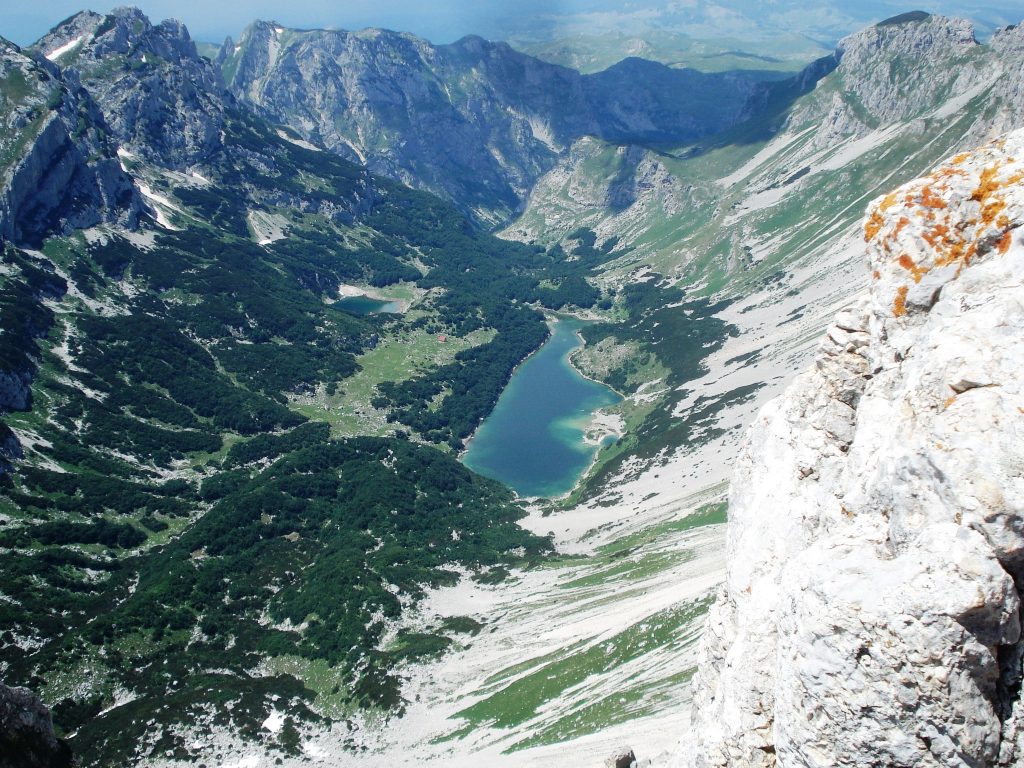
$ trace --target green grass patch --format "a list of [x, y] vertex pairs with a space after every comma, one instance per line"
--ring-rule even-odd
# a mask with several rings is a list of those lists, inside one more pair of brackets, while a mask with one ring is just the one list
[[[595, 637], [586, 642], [550, 655], [538, 665], [527, 662], [499, 673], [506, 678], [517, 675], [510, 683], [476, 703], [460, 711], [456, 716], [466, 721], [466, 725], [453, 738], [479, 728], [513, 728], [523, 725], [539, 714], [542, 708], [584, 683], [589, 677], [603, 674], [648, 653], [653, 646], [665, 649], [681, 648], [692, 642], [692, 635], [685, 631], [706, 612], [711, 602], [710, 598], [676, 606], [659, 612], [609, 637]], [[530, 743], [519, 743], [512, 750], [524, 748]], [[532, 670], [520, 675], [523, 668]]]

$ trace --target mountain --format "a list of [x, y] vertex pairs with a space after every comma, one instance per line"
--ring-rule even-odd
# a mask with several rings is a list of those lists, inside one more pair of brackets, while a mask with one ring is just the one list
[[139, 201], [129, 178], [121, 171], [116, 158], [116, 144], [96, 104], [74, 77], [65, 78], [58, 68], [45, 61], [35, 61], [13, 44], [0, 38], [0, 190], [0, 238], [34, 241], [50, 230], [64, 231], [105, 222], [132, 225], [139, 212]]
[[[963, 22], [913, 13], [864, 30], [794, 79], [727, 89], [717, 134], [697, 116], [674, 138], [671, 123], [704, 104], [701, 90], [674, 96], [672, 69], [630, 61], [592, 80], [476, 39], [438, 48], [395, 33], [305, 33], [254, 25], [259, 44], [226, 45], [217, 65], [198, 56], [184, 28], [124, 9], [105, 15], [79, 13], [20, 55], [18, 68], [81, 85], [73, 103], [91, 104], [86, 134], [69, 133], [71, 148], [125, 178], [129, 195], [82, 225], [59, 212], [4, 242], [0, 294], [0, 451], [0, 673], [9, 684], [30, 686], [52, 710], [56, 731], [88, 765], [336, 763], [350, 756], [368, 765], [594, 765], [628, 742], [638, 757], [663, 761], [688, 723], [702, 625], [725, 571], [726, 488], [746, 425], [812, 360], [823, 327], [867, 282], [859, 221], [866, 203], [950, 155], [1020, 121], [1021, 30], [1003, 30], [982, 46]], [[589, 317], [576, 366], [624, 395], [602, 418], [620, 428], [568, 498], [523, 505], [504, 487], [469, 473], [455, 458], [521, 362], [547, 338], [543, 308]], [[394, 153], [436, 119], [459, 130], [460, 146], [417, 148], [443, 164], [444, 152], [491, 159], [500, 136], [549, 163], [521, 216], [495, 239], [452, 204], [346, 161], [320, 143], [340, 114], [328, 101], [288, 105], [288, 76], [310, 96], [317, 82], [361, 98], [346, 105]], [[265, 107], [237, 89], [232, 66], [264, 71], [270, 61], [281, 83], [251, 80], [282, 101]], [[501, 163], [473, 170], [498, 182], [472, 191], [486, 211], [513, 210]], [[507, 115], [526, 106], [546, 114], [565, 142], [541, 151], [533, 128]], [[338, 302], [353, 290], [395, 301], [405, 313], [357, 315]], [[930, 300], [935, 271], [904, 277], [906, 318]], [[527, 88], [531, 78], [583, 112], [574, 114]], [[280, 125], [270, 108], [308, 115]], [[18, 152], [52, 157], [30, 140]], [[595, 124], [603, 135], [574, 135]]]
[[265, 21], [248, 26], [238, 45], [228, 40], [218, 58], [231, 93], [267, 117], [348, 158], [365, 162], [372, 170], [447, 197], [486, 222], [504, 221], [516, 212], [538, 176], [549, 170], [573, 141], [586, 134], [617, 142], [677, 142], [699, 138], [729, 127], [747, 115], [746, 105], [762, 76], [745, 72], [710, 74], [673, 69], [640, 59], [628, 59], [605, 71], [588, 76], [526, 56], [505, 45], [470, 36], [450, 45], [434, 46], [416, 37], [380, 30], [359, 32], [290, 30]]
[[121, 149], [164, 167], [180, 170], [199, 163], [220, 146], [226, 95], [216, 71], [200, 55], [183, 24], [168, 19], [155, 27], [139, 9], [123, 8], [107, 15], [84, 11], [59, 24], [32, 47], [42, 55], [77, 73], [86, 89], [102, 107], [105, 118]]
[[[770, 242], [782, 222], [792, 235], [805, 226], [854, 225], [861, 205], [880, 187], [856, 168], [871, 168], [873, 173], [921, 173], [954, 147], [971, 147], [986, 137], [1019, 125], [1021, 33], [1018, 27], [1001, 30], [985, 45], [975, 42], [970, 25], [961, 20], [927, 16], [872, 27], [842, 40], [836, 52], [837, 70], [831, 74], [816, 62], [801, 78], [772, 85], [752, 121], [713, 139], [655, 151], [639, 146], [626, 147], [589, 138], [579, 140], [560, 163], [537, 182], [523, 215], [504, 231], [511, 237], [530, 239], [573, 230], [583, 223], [596, 231], [600, 242], [613, 235], [654, 263], [685, 270], [732, 272], [752, 269], [761, 276], [786, 244]], [[835, 203], [827, 208], [842, 213], [841, 219], [803, 217], [809, 192]], [[818, 82], [813, 92], [793, 103], [791, 89], [802, 81]], [[757, 254], [753, 261], [743, 255], [747, 249]]]
[[[538, 187], [524, 219], [505, 230], [505, 237], [557, 239], [567, 255], [609, 247], [616, 256], [591, 279], [618, 297], [616, 316], [583, 329], [588, 345], [575, 360], [582, 369], [628, 394], [612, 412], [625, 424], [624, 436], [599, 454], [592, 480], [547, 517], [539, 512], [523, 521], [535, 531], [554, 531], [557, 548], [578, 556], [552, 572], [527, 572], [500, 596], [474, 589], [478, 620], [504, 617], [470, 647], [425, 667], [408, 685], [421, 700], [409, 707], [409, 729], [392, 729], [367, 740], [376, 765], [446, 759], [458, 765], [595, 765], [626, 743], [642, 761], [690, 766], [693, 743], [674, 744], [695, 718], [692, 680], [700, 661], [698, 635], [726, 570], [725, 493], [740, 453], [740, 439], [763, 405], [782, 393], [793, 377], [813, 364], [821, 334], [872, 280], [864, 265], [862, 214], [867, 204], [953, 155], [1018, 124], [1019, 28], [1001, 31], [986, 44], [975, 43], [960, 20], [915, 16], [864, 30], [843, 43], [844, 50], [874, 50], [873, 57], [839, 55], [839, 66], [804, 95], [774, 94], [757, 120], [713, 140], [658, 152], [583, 139], [572, 148], [573, 174], [545, 178], [559, 184], [557, 197]], [[886, 118], [856, 112], [858, 93], [873, 95], [889, 94], [873, 104]], [[861, 114], [860, 125], [827, 120], [835, 103], [838, 113]], [[918, 91], [925, 77], [949, 84], [952, 93], [926, 90]], [[466, 604], [466, 592], [451, 590], [438, 599]]]
[[1024, 216], [1024, 131], [1016, 131], [978, 150], [954, 156], [931, 173], [873, 202], [863, 222], [871, 289], [830, 325], [811, 368], [758, 414], [739, 456], [730, 496], [729, 567], [724, 590], [709, 617], [695, 699], [697, 765], [813, 765], [864, 762], [881, 765], [1019, 765], [1024, 756], [1021, 654], [1022, 513], [1018, 485], [1024, 456], [1018, 435], [1022, 395], [1019, 362], [1024, 336], [1024, 244], [1019, 233]]
[[[555, 251], [498, 240], [476, 228], [451, 205], [367, 172], [237, 107], [176, 23], [153, 26], [133, 9], [80, 15], [61, 24], [26, 56], [10, 48], [16, 71], [41, 83], [81, 82], [76, 103], [91, 105], [85, 128], [59, 145], [23, 132], [17, 150], [48, 167], [96, 151], [129, 193], [111, 201], [103, 217], [69, 220], [49, 216], [23, 236], [17, 227], [35, 221], [18, 210], [12, 238], [3, 243], [0, 356], [5, 471], [0, 479], [2, 671], [6, 682], [29, 685], [51, 706], [59, 733], [89, 765], [126, 765], [166, 755], [214, 759], [213, 733], [227, 731], [277, 757], [300, 753], [299, 734], [325, 724], [359, 723], [367, 711], [384, 718], [403, 708], [402, 668], [470, 639], [480, 626], [457, 614], [430, 625], [398, 626], [432, 588], [473, 577], [492, 584], [550, 553], [550, 540], [515, 525], [524, 512], [507, 489], [467, 471], [452, 455], [493, 405], [514, 367], [548, 336], [538, 305], [563, 306], [568, 299], [549, 287], [552, 278], [582, 280], [592, 263], [562, 264]], [[415, 308], [406, 315], [357, 317], [336, 306], [342, 284], [403, 295]], [[64, 126], [65, 114], [32, 92], [24, 101], [26, 114]], [[590, 290], [575, 299], [592, 305], [600, 295]], [[263, 734], [266, 719], [279, 717], [280, 727]], [[143, 198], [150, 214], [133, 219]]]
[[[594, 281], [608, 291], [637, 290], [638, 275], [651, 274], [644, 289], [679, 287], [717, 302], [749, 302], [760, 293], [762, 307], [775, 306], [776, 315], [712, 311], [712, 316], [729, 317], [730, 333], [761, 342], [743, 352], [759, 354], [746, 365], [735, 386], [720, 385], [723, 393], [774, 379], [779, 356], [787, 358], [785, 369], [801, 360], [795, 353], [865, 278], [851, 262], [835, 261], [833, 254], [853, 247], [864, 206], [882, 191], [926, 171], [943, 157], [1023, 124], [1020, 66], [1024, 61], [1021, 27], [1000, 31], [986, 44], [977, 44], [967, 22], [922, 14], [871, 27], [842, 41], [834, 58], [817, 63], [797, 79], [772, 84], [755, 119], [706, 141], [656, 151], [637, 145], [616, 145], [593, 138], [579, 139], [559, 165], [539, 180], [522, 215], [501, 236], [529, 242], [563, 242], [570, 253], [581, 230], [589, 231], [596, 248], [611, 242], [622, 255], [605, 263]], [[645, 387], [657, 395], [619, 409], [628, 429], [622, 441], [599, 456], [601, 482], [639, 475], [692, 441], [692, 422], [679, 416], [695, 405], [694, 370], [672, 342], [665, 311], [654, 318], [651, 304], [623, 322], [584, 330], [595, 360], [582, 353], [580, 363], [592, 375], [617, 387]], [[734, 423], [722, 406], [701, 393], [703, 412]]]

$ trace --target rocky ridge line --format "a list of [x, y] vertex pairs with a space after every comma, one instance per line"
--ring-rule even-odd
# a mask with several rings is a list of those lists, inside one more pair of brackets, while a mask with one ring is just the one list
[[45, 59], [35, 60], [13, 44], [0, 37], [0, 238], [20, 242], [36, 242], [47, 230], [68, 231], [101, 223], [116, 223], [133, 228], [142, 207], [131, 181], [118, 164], [115, 144], [100, 111], [72, 73], [66, 75]]
[[506, 45], [470, 36], [449, 45], [435, 46], [414, 36], [382, 30], [291, 30], [262, 20], [247, 27], [238, 44], [228, 39], [217, 58], [230, 92], [256, 111], [347, 158], [365, 163], [371, 170], [449, 198], [487, 222], [508, 218], [518, 210], [539, 176], [551, 169], [577, 138], [592, 135], [618, 143], [680, 143], [717, 132], [747, 118], [750, 98], [762, 90], [761, 75], [744, 72], [707, 74], [630, 58], [598, 74], [586, 75], [527, 56]]
[[118, 8], [105, 16], [86, 10], [61, 23], [35, 44], [34, 49], [59, 64], [66, 71], [74, 71], [103, 111], [106, 120], [122, 149], [162, 167], [180, 170], [202, 164], [221, 146], [226, 109], [233, 105], [211, 63], [199, 55], [186, 27], [172, 18], [155, 25], [137, 8]]
[[972, 153], [957, 155], [931, 174], [871, 203], [864, 227], [872, 278], [869, 294], [837, 317], [821, 344], [814, 366], [760, 412], [738, 457], [730, 498], [727, 580], [709, 618], [694, 692], [696, 765], [774, 766], [872, 765], [905, 766], [1019, 765], [1024, 758], [1020, 592], [1024, 580], [1024, 385], [1020, 373], [1024, 346], [1024, 131], [1016, 131]]

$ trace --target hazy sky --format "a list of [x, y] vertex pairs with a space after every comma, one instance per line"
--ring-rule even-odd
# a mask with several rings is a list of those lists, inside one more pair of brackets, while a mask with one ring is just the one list
[[[219, 42], [228, 34], [236, 36], [247, 23], [255, 19], [275, 20], [287, 26], [300, 27], [338, 27], [348, 29], [380, 26], [414, 32], [439, 42], [447, 42], [472, 30], [489, 26], [493, 17], [505, 15], [513, 8], [532, 8], [537, 12], [546, 7], [585, 5], [588, 3], [487, 0], [247, 0], [141, 0], [133, 3], [117, 2], [108, 4], [92, 0], [91, 9], [104, 13], [117, 5], [133, 4], [140, 8], [154, 21], [175, 17], [187, 25], [194, 38]], [[9, 6], [0, 13], [0, 34], [22, 44], [31, 43], [58, 22], [89, 5], [89, 0], [0, 0], [0, 7]]]
[[[916, 7], [970, 17], [992, 26], [1024, 20], [1024, 0], [856, 0], [669, 0], [437, 0], [157, 0], [138, 0], [136, 4], [155, 22], [171, 17], [184, 21], [195, 39], [219, 43], [227, 35], [235, 36], [253, 19], [275, 20], [289, 27], [334, 27], [350, 29], [378, 26], [412, 32], [441, 44], [473, 32], [497, 39], [513, 34], [557, 35], [561, 29], [576, 31], [595, 25], [599, 31], [626, 30], [632, 34], [641, 27], [688, 29], [688, 24], [708, 18], [756, 20], [777, 16], [789, 30], [794, 19], [807, 20], [821, 37], [844, 34], [870, 21]], [[30, 44], [61, 20], [84, 8], [91, 0], [0, 0], [0, 34], [20, 44]], [[116, 3], [109, 4], [92, 0], [93, 11], [106, 12]]]

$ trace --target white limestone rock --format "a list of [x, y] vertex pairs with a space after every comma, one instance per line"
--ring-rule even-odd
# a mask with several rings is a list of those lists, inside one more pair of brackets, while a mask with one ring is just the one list
[[1020, 588], [1024, 585], [1024, 247], [1024, 131], [1014, 132], [976, 151], [953, 158], [934, 172], [871, 204], [864, 226], [872, 279], [869, 293], [838, 317], [821, 344], [815, 366], [760, 412], [737, 462], [731, 493], [727, 580], [708, 621], [694, 701], [697, 766], [1007, 766], [1024, 764], [1024, 702], [1021, 698]]

